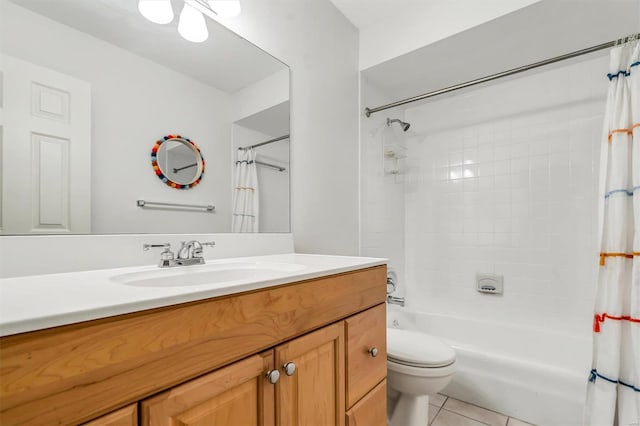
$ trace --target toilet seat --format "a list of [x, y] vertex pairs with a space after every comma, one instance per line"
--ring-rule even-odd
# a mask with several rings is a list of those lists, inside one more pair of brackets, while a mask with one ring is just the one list
[[387, 357], [389, 362], [409, 367], [420, 368], [442, 368], [454, 364], [456, 359], [455, 352], [452, 348], [434, 336], [414, 331], [389, 328], [387, 331]]

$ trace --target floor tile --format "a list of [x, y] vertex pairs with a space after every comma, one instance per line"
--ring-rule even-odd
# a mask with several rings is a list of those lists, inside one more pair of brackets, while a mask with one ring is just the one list
[[509, 417], [508, 421], [507, 426], [535, 426], [533, 425], [525, 422], [514, 418], [513, 417]]
[[443, 406], [444, 409], [451, 411], [492, 426], [506, 426], [508, 417], [505, 415], [470, 404], [452, 398], [448, 398]]
[[440, 394], [436, 394], [434, 395], [430, 395], [429, 398], [429, 404], [434, 405], [441, 408], [447, 398], [446, 396]]
[[428, 420], [428, 425], [431, 425], [434, 419], [438, 413], [440, 409], [440, 407], [430, 404], [429, 403]]
[[487, 426], [482, 423], [461, 415], [442, 409], [438, 413], [436, 417], [431, 426]]

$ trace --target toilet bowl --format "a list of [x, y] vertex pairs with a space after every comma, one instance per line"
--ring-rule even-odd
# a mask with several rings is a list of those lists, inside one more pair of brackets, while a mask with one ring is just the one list
[[455, 350], [434, 336], [415, 331], [387, 328], [387, 351], [388, 385], [389, 391], [398, 397], [395, 407], [389, 407], [390, 419], [389, 426], [411, 426], [418, 425], [423, 426], [428, 424], [428, 409], [429, 395], [436, 394], [446, 387], [450, 381], [456, 369], [456, 361]]

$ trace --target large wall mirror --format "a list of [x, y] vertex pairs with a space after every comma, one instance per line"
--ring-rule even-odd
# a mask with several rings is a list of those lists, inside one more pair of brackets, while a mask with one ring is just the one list
[[[204, 233], [233, 232], [234, 218], [249, 218], [256, 221], [255, 226], [241, 228], [248, 232], [290, 232], [289, 67], [212, 19], [205, 17], [208, 39], [197, 43], [185, 40], [177, 31], [184, 0], [171, 0], [174, 16], [172, 23], [161, 25], [152, 23], [140, 14], [137, 0], [0, 0], [0, 235], [159, 233]], [[149, 156], [155, 144], [166, 135], [182, 135], [195, 142], [207, 165], [198, 184], [181, 190], [166, 185], [154, 172]], [[237, 170], [247, 151], [252, 151], [250, 164], [255, 167], [251, 203], [233, 203], [238, 196]]]

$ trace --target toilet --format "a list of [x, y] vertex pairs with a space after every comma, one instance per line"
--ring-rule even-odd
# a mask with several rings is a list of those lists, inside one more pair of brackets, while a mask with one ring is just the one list
[[391, 414], [389, 426], [411, 426], [418, 425], [423, 426], [428, 424], [429, 395], [436, 394], [446, 387], [450, 381], [456, 369], [456, 359], [455, 350], [436, 337], [420, 332], [387, 327], [387, 354], [388, 384], [389, 392], [399, 396], [394, 410], [388, 410]]

